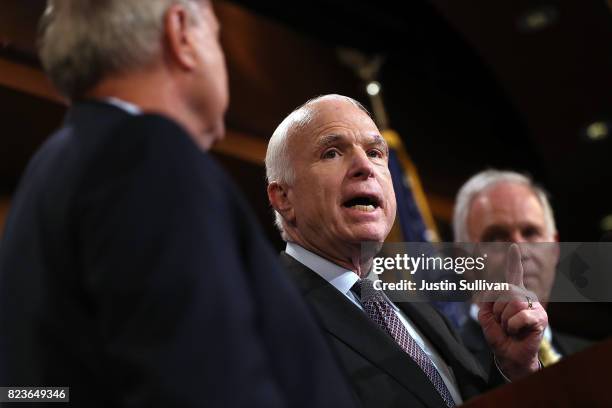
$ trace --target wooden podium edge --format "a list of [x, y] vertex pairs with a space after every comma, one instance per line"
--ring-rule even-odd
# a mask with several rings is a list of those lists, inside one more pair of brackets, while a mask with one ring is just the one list
[[612, 407], [612, 376], [610, 372], [612, 368], [612, 339], [594, 345], [585, 350], [565, 358], [556, 364], [546, 368], [537, 373], [478, 396], [466, 402], [462, 407], [469, 408], [492, 407], [518, 407], [522, 408], [539, 407]]

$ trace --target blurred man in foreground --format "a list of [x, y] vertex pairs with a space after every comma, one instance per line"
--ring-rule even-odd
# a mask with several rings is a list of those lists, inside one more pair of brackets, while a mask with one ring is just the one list
[[229, 102], [224, 58], [218, 40], [219, 27], [209, 0], [50, 0], [41, 25], [41, 59], [54, 84], [73, 102], [63, 128], [50, 137], [29, 164], [13, 202], [0, 253], [0, 386], [69, 386], [71, 406], [213, 407], [348, 406], [353, 398], [302, 300], [280, 271], [273, 254], [249, 209], [231, 181], [204, 151], [224, 135], [223, 116]]
[[[269, 142], [266, 160], [269, 199], [277, 215], [277, 223], [287, 244], [286, 252], [282, 254], [283, 263], [316, 313], [349, 377], [362, 405], [368, 407], [451, 407], [488, 388], [494, 379], [485, 378], [473, 356], [458, 341], [443, 318], [426, 303], [394, 304], [366, 278], [370, 271], [373, 253], [363, 253], [361, 246], [364, 242], [382, 243], [389, 233], [395, 217], [396, 203], [388, 166], [388, 146], [368, 114], [357, 101], [338, 95], [327, 95], [310, 101], [290, 114], [278, 127]], [[545, 310], [535, 301], [529, 309], [524, 297], [515, 298], [509, 303], [488, 303], [480, 318], [485, 324], [502, 372], [511, 379], [520, 378], [539, 369], [537, 350], [547, 319]], [[508, 272], [513, 281], [523, 278], [519, 260], [515, 253]]]
[[[545, 191], [533, 183], [531, 179], [518, 173], [509, 171], [485, 170], [471, 177], [461, 188], [457, 196], [453, 224], [456, 242], [512, 242], [520, 245], [526, 288], [534, 292], [545, 308], [549, 300], [559, 258], [558, 237], [552, 210]], [[570, 354], [586, 347], [589, 343], [574, 336], [551, 330], [549, 325], [545, 331], [539, 350], [540, 359], [545, 366], [555, 363], [564, 355]], [[491, 357], [477, 318], [478, 306], [473, 303], [470, 310], [470, 318], [461, 331], [464, 342], [482, 363], [484, 367], [490, 367]]]

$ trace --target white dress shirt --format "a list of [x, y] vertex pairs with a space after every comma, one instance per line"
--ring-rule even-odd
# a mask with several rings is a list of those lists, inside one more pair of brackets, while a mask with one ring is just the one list
[[[359, 300], [351, 290], [352, 286], [359, 280], [359, 276], [352, 271], [337, 265], [309, 251], [295, 243], [287, 242], [286, 253], [307, 267], [315, 272], [328, 282], [351, 301], [357, 307], [363, 311], [363, 308]], [[455, 377], [450, 366], [448, 366], [433, 346], [419, 331], [405, 314], [387, 298], [387, 300], [392, 306], [396, 314], [411, 336], [428, 356], [439, 373], [450, 393], [455, 403], [459, 405], [463, 402]], [[385, 292], [381, 292], [385, 298], [386, 298]]]

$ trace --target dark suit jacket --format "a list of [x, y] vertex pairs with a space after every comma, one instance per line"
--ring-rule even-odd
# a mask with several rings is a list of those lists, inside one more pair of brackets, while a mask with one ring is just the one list
[[83, 102], [71, 108], [63, 128], [53, 135], [33, 157], [15, 195], [0, 250], [0, 386], [70, 386], [71, 406], [102, 407], [120, 406], [173, 407], [205, 407], [350, 406], [353, 396], [305, 304], [279, 268], [277, 259], [240, 194], [210, 156], [200, 151], [180, 126], [158, 115], [133, 116], [105, 103]]
[[[460, 330], [460, 334], [465, 345], [477, 359], [485, 370], [489, 369], [492, 365], [492, 355], [479, 323], [470, 317]], [[552, 329], [553, 348], [563, 356], [566, 356], [582, 350], [592, 345], [591, 341], [561, 332]]]
[[[284, 252], [281, 256], [282, 262], [291, 277], [296, 283], [317, 316], [348, 376], [359, 399], [364, 407], [445, 407], [445, 403], [420, 368], [395, 342], [348, 299], [320, 276]], [[489, 382], [501, 381], [499, 376], [487, 378], [477, 362], [454, 334], [448, 323], [428, 303], [398, 303], [398, 305], [433, 345], [453, 371], [463, 398], [465, 400], [489, 388]]]

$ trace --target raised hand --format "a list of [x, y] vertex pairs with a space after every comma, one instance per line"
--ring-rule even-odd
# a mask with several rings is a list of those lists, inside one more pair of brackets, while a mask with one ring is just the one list
[[516, 244], [512, 244], [509, 249], [505, 273], [506, 280], [510, 287], [509, 291], [491, 292], [485, 293], [484, 302], [479, 302], [480, 311], [478, 317], [486, 339], [495, 354], [500, 368], [507, 377], [514, 380], [539, 370], [538, 350], [544, 331], [548, 324], [547, 314], [535, 295], [525, 289], [523, 282], [523, 270], [519, 248]]

